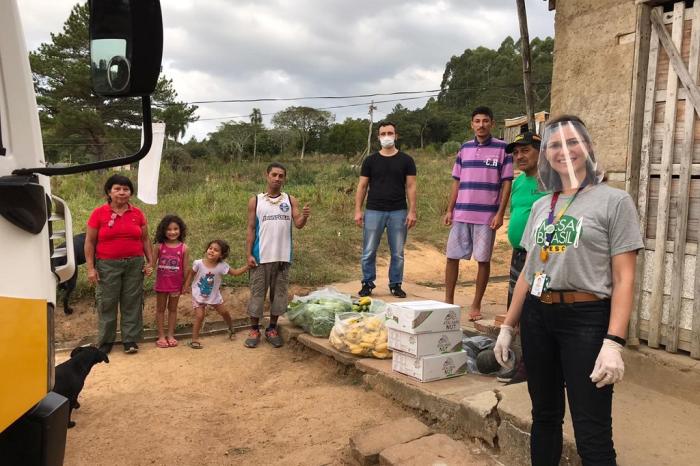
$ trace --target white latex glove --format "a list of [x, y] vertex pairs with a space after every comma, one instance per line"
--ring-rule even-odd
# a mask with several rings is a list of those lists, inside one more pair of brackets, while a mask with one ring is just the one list
[[624, 373], [624, 363], [621, 356], [622, 345], [606, 338], [604, 340], [590, 377], [593, 383], [596, 383], [596, 388], [601, 388], [606, 385], [613, 384], [622, 380]]
[[513, 337], [514, 330], [511, 326], [503, 324], [501, 325], [499, 334], [494, 347], [494, 352], [496, 360], [502, 367], [509, 368], [513, 367], [513, 361], [508, 361], [509, 357], [509, 350]]

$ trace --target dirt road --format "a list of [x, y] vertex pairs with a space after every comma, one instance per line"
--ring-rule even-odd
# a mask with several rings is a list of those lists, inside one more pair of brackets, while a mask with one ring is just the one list
[[110, 363], [95, 366], [81, 395], [82, 407], [72, 415], [78, 426], [69, 431], [65, 465], [115, 465], [190, 464], [223, 465], [272, 464], [305, 465], [348, 464], [348, 439], [353, 433], [408, 414], [390, 401], [371, 391], [349, 378], [337, 374], [335, 366], [326, 358], [315, 353], [294, 351], [288, 348], [274, 349], [265, 344], [253, 351], [242, 346], [243, 334], [239, 334], [234, 342], [220, 335], [203, 339], [204, 349], [195, 351], [184, 345], [171, 349], [158, 349], [152, 344], [144, 344], [137, 355], [124, 355], [117, 346], [110, 356]]
[[[254, 351], [243, 347], [244, 332], [240, 332], [232, 343], [222, 335], [203, 338], [204, 350], [191, 350], [183, 339], [177, 348], [159, 349], [151, 342], [144, 342], [137, 355], [124, 355], [117, 344], [110, 355], [111, 363], [94, 366], [81, 395], [82, 407], [72, 415], [78, 426], [69, 431], [65, 465], [237, 464], [341, 465], [349, 463], [348, 439], [354, 433], [410, 414], [352, 379], [337, 374], [335, 365], [325, 357], [309, 351], [301, 352], [285, 348], [275, 350], [265, 344]], [[406, 251], [406, 283], [411, 289], [411, 283], [440, 284], [444, 273], [444, 256], [434, 248], [417, 244]], [[76, 303], [76, 313], [70, 316], [57, 312], [57, 340], [74, 340], [95, 334], [96, 320], [91, 299]], [[248, 289], [225, 289], [225, 300], [234, 317], [245, 317]], [[191, 321], [191, 309], [187, 299], [181, 299], [177, 322], [186, 324]], [[149, 327], [154, 319], [154, 298], [148, 297], [143, 319]], [[474, 279], [473, 264], [464, 261], [460, 280]], [[377, 277], [385, 277], [388, 264], [380, 259]], [[503, 273], [505, 264], [496, 263], [493, 274]], [[458, 290], [458, 299], [465, 303], [472, 298]], [[304, 294], [308, 289], [294, 287], [290, 293]], [[67, 359], [66, 352], [58, 354], [57, 363]], [[220, 320], [212, 312], [207, 320]], [[502, 290], [492, 290], [500, 297]]]

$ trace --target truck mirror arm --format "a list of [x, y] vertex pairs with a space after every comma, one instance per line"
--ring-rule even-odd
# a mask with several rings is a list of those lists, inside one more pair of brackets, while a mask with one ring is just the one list
[[24, 176], [34, 174], [40, 174], [48, 176], [73, 174], [114, 167], [134, 163], [140, 160], [146, 156], [150, 150], [152, 143], [152, 119], [150, 95], [142, 96], [142, 125], [144, 136], [144, 141], [142, 147], [134, 154], [129, 156], [77, 165], [65, 167], [47, 167], [25, 168], [17, 169], [12, 172], [13, 175]]

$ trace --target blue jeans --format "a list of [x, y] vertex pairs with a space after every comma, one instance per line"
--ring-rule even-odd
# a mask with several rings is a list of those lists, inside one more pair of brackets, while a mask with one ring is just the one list
[[616, 464], [616, 456], [613, 444], [611, 411], [614, 386], [608, 385], [598, 389], [589, 377], [607, 331], [610, 314], [610, 300], [569, 304], [544, 304], [528, 293], [525, 301], [520, 325], [524, 360], [528, 375], [528, 389], [532, 403], [531, 458], [533, 466], [559, 466], [562, 450], [562, 429], [565, 407], [565, 391], [568, 398], [578, 453], [584, 466], [611, 466]]
[[368, 283], [373, 284], [376, 277], [376, 253], [383, 233], [386, 228], [391, 256], [389, 272], [389, 285], [401, 284], [403, 279], [404, 257], [404, 247], [407, 235], [406, 219], [407, 215], [407, 210], [386, 211], [366, 210], [364, 214], [363, 241], [363, 250], [361, 262], [363, 276], [362, 283]]

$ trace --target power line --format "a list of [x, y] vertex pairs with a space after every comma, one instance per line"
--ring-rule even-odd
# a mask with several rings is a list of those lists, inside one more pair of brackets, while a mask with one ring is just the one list
[[[416, 91], [402, 91], [390, 93], [378, 93], [357, 95], [339, 96], [310, 96], [294, 98], [270, 98], [248, 99], [236, 99], [201, 101], [193, 101], [188, 103], [215, 103], [219, 102], [228, 103], [237, 103], [275, 101], [285, 101], [311, 99], [345, 99], [369, 96], [416, 94], [422, 93], [427, 95], [373, 101], [374, 104], [383, 103], [399, 102], [426, 98], [437, 97], [441, 91], [440, 89], [432, 89], [434, 90]], [[523, 89], [519, 83], [518, 85], [496, 86], [488, 86], [482, 87], [446, 89], [447, 92], [464, 92], [478, 90], [514, 88]], [[249, 118], [250, 114], [219, 117], [201, 118], [189, 123], [190, 124], [205, 121], [230, 120], [242, 118]], [[313, 108], [316, 110], [329, 110], [365, 106], [372, 104], [372, 102], [364, 102], [341, 105]], [[87, 143], [83, 144], [77, 143], [48, 143], [44, 146], [61, 145], [101, 145]], [[537, 82], [532, 85], [546, 85], [551, 84], [551, 82]], [[267, 116], [273, 115], [278, 112], [267, 112], [260, 115]], [[162, 105], [177, 105], [173, 103], [166, 103]], [[118, 140], [115, 138], [108, 138], [105, 140]]]
[[[404, 95], [441, 92], [443, 89], [429, 89], [418, 91], [401, 91], [385, 93], [375, 93], [351, 95], [310, 96], [283, 98], [262, 98], [240, 99], [218, 99], [195, 101], [185, 102], [191, 104], [231, 103], [273, 102], [274, 101], [291, 101], [321, 99], [340, 99], [361, 98], [381, 96]], [[449, 92], [462, 91], [469, 91], [491, 89], [501, 89], [522, 88], [522, 83], [510, 85], [493, 85], [481, 87], [469, 87], [452, 89], [448, 88]], [[547, 82], [536, 82], [531, 84], [538, 85], [550, 85], [551, 81]]]
[[[414, 100], [425, 98], [435, 97], [439, 94], [430, 94], [424, 96], [401, 98], [403, 99], [394, 99], [374, 101], [374, 103], [384, 103]], [[345, 108], [369, 105], [372, 102], [363, 102], [357, 103], [343, 105], [323, 107], [313, 108], [316, 110], [325, 110]], [[209, 118], [201, 118], [194, 122], [218, 120], [242, 118], [248, 118], [250, 115], [238, 115], [236, 116], [215, 117]], [[261, 116], [266, 116], [273, 115], [278, 112], [271, 112], [267, 113], [262, 113]]]
[[[338, 100], [381, 96], [408, 95], [430, 93], [439, 93], [444, 91], [441, 89], [427, 89], [429, 90], [411, 91], [401, 91], [385, 93], [377, 93], [344, 95], [285, 97], [255, 98], [244, 99], [238, 98], [172, 102], [153, 102], [151, 106], [158, 107], [165, 107], [185, 104], [189, 105], [200, 104], [227, 103], [246, 103], [265, 102], [288, 101], [313, 100]], [[444, 92], [458, 92], [481, 91], [489, 89], [521, 89], [523, 85], [519, 83], [510, 85], [492, 85], [477, 87], [451, 88], [446, 88]], [[139, 103], [135, 101], [121, 103], [113, 102], [109, 104], [105, 104], [105, 108], [126, 107], [133, 107], [137, 110]], [[532, 85], [550, 85], [551, 81], [533, 82]], [[88, 104], [81, 107], [92, 108]]]
[[432, 90], [418, 91], [404, 91], [385, 93], [380, 93], [364, 94], [341, 96], [311, 96], [282, 98], [264, 98], [242, 99], [231, 99], [213, 100], [193, 101], [188, 103], [193, 104], [230, 103], [243, 103], [262, 102], [285, 101], [311, 100], [314, 99], [338, 99], [361, 98], [379, 96], [406, 95], [440, 91], [440, 89], [430, 89]]

